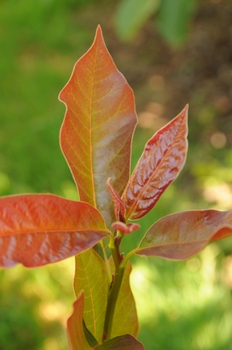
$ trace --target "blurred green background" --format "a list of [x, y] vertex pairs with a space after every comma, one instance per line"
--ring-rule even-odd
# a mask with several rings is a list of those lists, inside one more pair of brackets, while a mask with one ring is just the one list
[[[232, 39], [232, 2], [227, 0], [120, 0], [1, 0], [0, 5], [0, 162], [0, 195], [33, 192], [51, 192], [73, 199], [77, 198], [72, 178], [59, 148], [58, 135], [65, 108], [57, 99], [58, 94], [70, 76], [74, 63], [91, 45], [97, 24], [101, 24], [107, 45], [120, 71], [124, 74], [135, 93], [139, 123], [134, 139], [132, 167], [136, 163], [148, 138], [158, 129], [180, 112], [186, 103], [190, 103], [189, 134], [189, 151], [186, 166], [177, 180], [164, 194], [155, 208], [141, 223], [143, 229], [124, 240], [125, 252], [134, 247], [145, 231], [155, 220], [169, 213], [191, 209], [215, 208], [221, 210], [232, 209]], [[137, 258], [133, 260], [134, 267], [131, 281], [137, 304], [141, 327], [139, 338], [148, 350], [232, 350], [232, 239], [227, 239], [219, 243], [213, 243], [197, 256], [185, 262], [172, 262], [154, 258], [147, 259]], [[0, 349], [15, 350], [60, 350], [67, 349], [65, 326], [67, 318], [71, 312], [74, 299], [72, 284], [74, 261], [72, 257], [64, 262], [33, 270], [18, 266], [9, 270], [0, 270]]]

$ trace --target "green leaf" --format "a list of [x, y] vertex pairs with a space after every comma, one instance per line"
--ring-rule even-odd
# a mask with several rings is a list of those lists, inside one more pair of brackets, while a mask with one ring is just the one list
[[146, 233], [140, 244], [136, 254], [146, 256], [157, 256], [169, 259], [182, 260], [187, 259], [201, 251], [208, 243], [214, 240], [221, 239], [232, 235], [232, 210], [223, 212], [221, 212], [214, 210], [201, 210], [197, 211], [189, 211], [173, 214], [165, 217], [156, 222]]
[[144, 151], [135, 168], [123, 193], [122, 198], [126, 206], [126, 213], [125, 217], [132, 220], [140, 218], [147, 214], [154, 206], [164, 191], [177, 177], [184, 165], [187, 152], [187, 138], [186, 138], [188, 129], [187, 124], [187, 118], [188, 106], [186, 106], [180, 114], [161, 129], [147, 142]]
[[87, 339], [91, 339], [91, 342], [95, 343], [95, 340], [88, 330], [85, 329], [85, 325], [83, 321], [84, 307], [84, 295], [83, 291], [82, 291], [73, 305], [73, 313], [69, 318], [67, 322], [67, 329], [70, 348], [72, 350], [119, 350], [145, 350], [142, 344], [138, 341], [130, 334], [125, 334], [116, 337], [107, 341], [100, 345], [95, 344], [90, 345]]
[[157, 24], [158, 28], [163, 36], [170, 44], [175, 45], [181, 44], [185, 39], [188, 32], [189, 23], [190, 19], [195, 7], [195, 0], [162, 0], [160, 8], [157, 14]]
[[61, 129], [60, 140], [62, 151], [69, 165], [80, 194], [80, 199], [87, 202], [96, 207], [102, 213], [108, 227], [115, 220], [112, 200], [105, 181], [110, 177], [115, 190], [121, 195], [129, 177], [130, 165], [131, 143], [132, 137], [137, 120], [135, 112], [134, 94], [123, 76], [117, 69], [105, 45], [100, 27], [98, 27], [93, 45], [87, 52], [76, 64], [70, 79], [60, 94], [60, 100], [66, 104], [66, 115]]
[[158, 8], [161, 0], [124, 0], [119, 3], [116, 15], [116, 30], [118, 35], [120, 39], [127, 41], [132, 40], [143, 25], [154, 13]]
[[84, 301], [84, 295], [82, 291], [75, 302], [74, 301], [73, 308], [73, 312], [71, 316], [69, 318], [67, 322], [67, 329], [69, 341], [70, 349], [73, 350], [90, 350], [94, 348], [88, 344], [86, 337], [83, 323]]
[[83, 325], [85, 336], [90, 346], [94, 347], [95, 346], [98, 344], [97, 341], [93, 335], [88, 329], [86, 326], [84, 319], [83, 321]]
[[82, 252], [92, 247], [110, 232], [106, 230], [104, 221], [100, 213], [93, 207], [87, 203], [71, 201], [54, 195], [46, 194], [35, 194], [33, 195], [23, 195], [4, 197], [0, 198], [0, 266], [7, 267], [11, 267], [18, 263], [22, 263], [25, 267], [35, 267], [59, 261]]
[[[130, 334], [136, 338], [138, 334], [138, 320], [135, 302], [133, 294], [132, 294], [129, 281], [132, 268], [130, 262], [128, 262], [125, 270], [115, 309], [112, 327], [111, 334], [112, 338], [125, 334]], [[112, 266], [112, 270], [114, 270], [111, 258], [110, 261]]]
[[75, 294], [78, 295], [82, 289], [84, 292], [85, 303], [84, 314], [84, 318], [86, 326], [89, 330], [100, 343], [102, 340], [106, 307], [108, 291], [109, 285], [108, 287], [106, 268], [105, 262], [102, 259], [93, 249], [91, 249], [75, 257], [76, 267], [74, 281], [74, 286]]
[[129, 334], [125, 334], [125, 335], [120, 336], [109, 340], [101, 345], [98, 346], [94, 349], [99, 350], [145, 350], [145, 349], [141, 343]]

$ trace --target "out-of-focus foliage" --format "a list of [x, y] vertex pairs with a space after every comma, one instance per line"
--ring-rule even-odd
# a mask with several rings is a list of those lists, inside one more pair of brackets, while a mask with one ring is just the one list
[[120, 39], [124, 41], [134, 40], [136, 36], [141, 28], [149, 18], [154, 17], [154, 21], [164, 39], [170, 44], [174, 46], [182, 44], [186, 38], [188, 33], [190, 19], [194, 13], [195, 4], [196, 0], [152, 0], [121, 0], [116, 13], [116, 30]]
[[177, 45], [184, 42], [189, 31], [190, 18], [192, 17], [195, 3], [196, 0], [179, 0], [175, 1], [171, 0], [162, 0], [161, 5], [157, 14], [157, 25], [160, 32], [164, 38], [167, 42], [173, 45]]
[[138, 31], [151, 15], [158, 9], [161, 0], [124, 0], [119, 3], [116, 19], [116, 28], [119, 38], [126, 41], [132, 40], [136, 35]]
[[31, 269], [27, 269], [19, 265], [13, 269], [5, 270], [0, 270], [0, 349], [19, 350], [31, 349], [36, 350], [62, 350], [67, 348], [67, 338], [65, 332], [66, 321], [72, 309], [73, 295], [72, 287], [71, 289], [74, 271], [74, 259], [69, 259], [59, 263], [35, 270]]

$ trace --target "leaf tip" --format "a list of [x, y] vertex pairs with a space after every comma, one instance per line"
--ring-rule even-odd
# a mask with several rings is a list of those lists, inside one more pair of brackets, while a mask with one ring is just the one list
[[102, 35], [102, 31], [101, 26], [100, 24], [97, 25], [96, 34], [98, 35]]
[[189, 106], [189, 104], [186, 104], [181, 113], [182, 114], [187, 118], [188, 114]]
[[99, 23], [96, 29], [94, 43], [98, 42], [101, 41], [99, 42], [104, 42], [103, 33], [102, 29]]

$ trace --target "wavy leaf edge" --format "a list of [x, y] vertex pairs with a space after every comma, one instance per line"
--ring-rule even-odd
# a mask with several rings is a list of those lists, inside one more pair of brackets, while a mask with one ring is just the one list
[[[135, 252], [137, 255], [146, 256], [157, 256], [163, 258], [174, 260], [185, 260], [195, 255], [205, 248], [207, 244], [213, 241], [225, 238], [232, 235], [232, 210], [224, 211], [220, 211], [212, 209], [208, 209], [206, 210], [191, 210], [168, 215], [160, 219], [151, 226], [145, 234]], [[184, 237], [187, 232], [197, 238], [190, 240], [188, 236]], [[182, 234], [182, 239], [178, 240], [178, 236], [174, 229], [179, 232], [180, 237]], [[172, 237], [176, 234], [176, 239], [172, 238], [172, 240], [168, 241], [168, 237]], [[206, 234], [201, 237], [201, 232], [205, 230]]]

